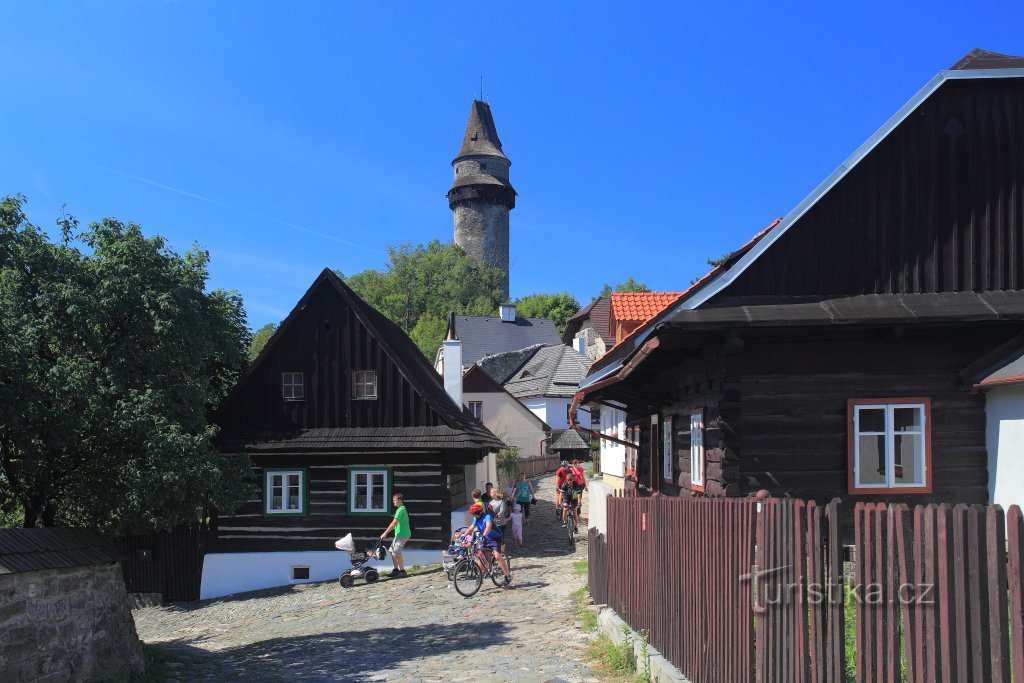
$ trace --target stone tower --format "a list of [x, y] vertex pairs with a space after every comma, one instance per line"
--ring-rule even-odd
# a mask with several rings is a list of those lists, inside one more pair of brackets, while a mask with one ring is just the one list
[[474, 99], [460, 150], [452, 163], [455, 174], [454, 181], [447, 195], [454, 217], [454, 240], [474, 261], [502, 269], [506, 274], [504, 295], [508, 298], [509, 244], [509, 212], [515, 205], [516, 193], [509, 181], [510, 162], [502, 150], [489, 105]]

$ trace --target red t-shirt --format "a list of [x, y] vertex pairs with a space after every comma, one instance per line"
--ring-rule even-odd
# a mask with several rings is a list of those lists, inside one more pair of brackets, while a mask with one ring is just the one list
[[556, 472], [556, 488], [561, 486], [564, 483], [570, 472], [568, 468], [564, 468], [560, 467]]
[[570, 470], [577, 482], [579, 486], [584, 486], [585, 484], [584, 469], [577, 467], [571, 467]]

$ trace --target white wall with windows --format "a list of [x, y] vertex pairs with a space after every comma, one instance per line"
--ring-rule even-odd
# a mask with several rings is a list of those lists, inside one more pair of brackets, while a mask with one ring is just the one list
[[991, 389], [986, 392], [987, 443], [989, 479], [989, 503], [1002, 505], [1005, 511], [1012, 504], [1024, 506], [1024, 385], [1009, 385]]

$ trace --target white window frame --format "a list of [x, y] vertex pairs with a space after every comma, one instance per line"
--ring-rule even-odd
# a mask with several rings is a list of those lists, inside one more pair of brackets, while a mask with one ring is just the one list
[[[375, 400], [378, 398], [377, 387], [377, 374], [376, 370], [357, 370], [353, 372], [352, 396], [354, 400]], [[367, 391], [367, 387], [373, 391]]]
[[705, 447], [704, 443], [705, 429], [703, 408], [690, 412], [690, 446], [691, 488], [698, 490], [704, 490], [705, 484]]
[[[368, 468], [364, 469], [349, 469], [348, 498], [348, 513], [353, 514], [390, 514], [390, 470], [381, 468]], [[384, 494], [383, 507], [379, 508], [368, 507], [362, 508], [356, 507], [356, 497], [357, 477], [360, 473], [367, 475], [367, 494], [366, 498], [368, 502], [372, 499], [371, 493], [373, 486], [373, 478], [378, 476], [382, 478]]]
[[[287, 470], [275, 469], [265, 471], [264, 482], [264, 512], [268, 515], [304, 515], [306, 511], [306, 473], [303, 469]], [[298, 508], [287, 508], [290, 498], [289, 491], [291, 487], [286, 485], [285, 477], [298, 476]], [[282, 505], [280, 509], [273, 508], [273, 491], [275, 478], [281, 478], [282, 499]]]
[[282, 398], [286, 401], [303, 401], [305, 397], [304, 394], [304, 372], [282, 372]]
[[477, 419], [482, 419], [482, 401], [469, 401], [468, 405], [471, 415]]
[[[926, 399], [912, 400], [897, 399], [892, 403], [884, 403], [867, 399], [851, 399], [849, 403], [852, 418], [850, 444], [850, 452], [852, 459], [852, 474], [850, 484], [851, 493], [868, 493], [882, 491], [897, 490], [906, 493], [922, 493], [929, 492], [931, 488], [929, 463], [930, 457], [930, 401]], [[885, 448], [885, 483], [861, 483], [860, 436], [883, 436]], [[920, 459], [920, 482], [897, 483], [895, 479], [897, 465], [896, 458], [895, 437], [898, 435], [919, 435], [919, 451], [914, 455]], [[860, 432], [860, 415], [862, 411], [885, 409], [884, 432]], [[920, 411], [920, 430], [904, 430], [897, 432], [895, 428], [894, 412], [899, 409], [914, 409]]]
[[663, 472], [663, 479], [670, 482], [674, 481], [674, 473], [673, 434], [673, 418], [667, 415], [663, 420], [662, 430]]

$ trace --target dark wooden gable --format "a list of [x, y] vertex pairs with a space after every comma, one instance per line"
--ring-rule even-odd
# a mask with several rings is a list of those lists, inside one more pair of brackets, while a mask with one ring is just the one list
[[816, 203], [732, 283], [711, 300], [711, 306], [733, 305], [751, 297], [796, 296], [820, 297], [886, 293], [920, 293], [1024, 289], [1024, 78], [949, 81], [940, 87]]
[[[369, 306], [362, 302], [329, 271], [325, 271], [313, 284], [221, 407], [217, 421], [225, 430], [267, 431], [316, 428], [437, 426], [449, 423], [436, 410], [438, 400], [448, 400], [439, 381], [424, 359], [409, 356], [410, 352], [422, 356], [411, 342], [400, 344], [402, 358], [393, 358], [396, 339], [381, 340], [381, 320], [368, 320]], [[377, 400], [357, 400], [353, 398], [352, 373], [359, 370], [374, 370], [377, 374]], [[303, 372], [305, 384], [305, 399], [300, 401], [285, 400], [282, 395], [282, 373]], [[394, 337], [394, 330], [385, 329], [383, 333]], [[427, 377], [411, 378], [414, 371]]]

